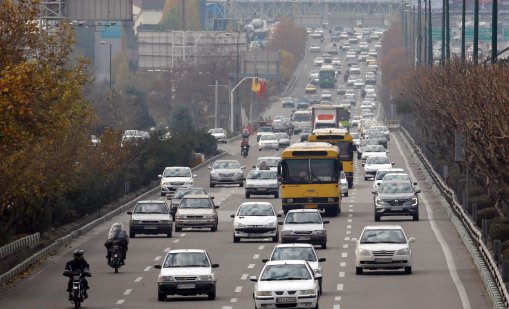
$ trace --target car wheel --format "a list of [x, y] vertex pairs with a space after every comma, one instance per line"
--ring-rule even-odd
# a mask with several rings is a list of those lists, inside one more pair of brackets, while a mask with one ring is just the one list
[[277, 243], [279, 240], [279, 234], [278, 233], [273, 237], [272, 238], [272, 242]]
[[134, 232], [130, 232], [129, 234], [129, 238], [135, 238], [135, 233]]
[[419, 221], [419, 213], [415, 213], [417, 214], [413, 215], [413, 221]]
[[245, 197], [248, 198], [250, 198], [250, 194], [249, 193], [245, 193]]
[[182, 227], [177, 227], [176, 225], [175, 230], [175, 232], [182, 232]]
[[364, 180], [367, 181], [368, 179], [368, 177], [364, 176]]
[[346, 197], [348, 197], [348, 192], [347, 192], [343, 195]]
[[240, 184], [239, 182], [239, 187], [244, 187], [244, 185], [242, 181]]
[[208, 300], [215, 300], [216, 298], [216, 293], [215, 288], [212, 292], [208, 293]]
[[376, 222], [379, 222], [381, 218], [380, 215], [375, 214], [374, 218]]
[[167, 295], [163, 293], [158, 293], [158, 301], [165, 301], [167, 299]]
[[360, 161], [361, 157], [361, 153], [358, 152], [357, 159], [359, 159]]
[[338, 216], [338, 215], [340, 212], [339, 208], [334, 208], [328, 211], [329, 216], [334, 217]]
[[161, 192], [161, 196], [165, 196], [165, 193], [163, 192]]
[[[317, 303], [315, 307], [313, 308], [315, 309], [319, 309], [319, 306], [318, 301], [317, 299]], [[321, 295], [321, 292], [320, 293]]]
[[327, 249], [327, 245], [328, 244], [324, 243], [322, 244], [321, 245], [322, 250], [323, 249]]
[[211, 183], [210, 184], [209, 186], [212, 188], [215, 187], [215, 184]]
[[167, 233], [167, 237], [170, 238], [172, 237], [172, 231], [171, 230]]
[[411, 274], [412, 272], [412, 268], [410, 265], [409, 267], [405, 267], [405, 274]]
[[362, 275], [363, 273], [363, 268], [361, 267], [356, 267], [356, 275]]
[[239, 243], [240, 241], [240, 237], [235, 237], [237, 236], [233, 235], [233, 242], [235, 243]]
[[279, 198], [279, 193], [275, 193], [274, 196], [274, 198], [277, 198], [275, 199]]
[[216, 226], [215, 224], [212, 228], [211, 226], [211, 231], [214, 232], [216, 232], [218, 230], [218, 226], [216, 222]]
[[322, 295], [322, 279], [321, 277], [318, 281], [319, 285], [319, 291], [318, 295]]

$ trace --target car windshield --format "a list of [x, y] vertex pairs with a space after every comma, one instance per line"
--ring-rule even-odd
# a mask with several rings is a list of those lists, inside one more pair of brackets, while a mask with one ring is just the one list
[[203, 189], [194, 189], [190, 188], [192, 189], [177, 189], [174, 194], [173, 197], [173, 199], [180, 199], [184, 196], [188, 194], [196, 195], [199, 194], [205, 194], [206, 196], [207, 192]]
[[271, 260], [304, 260], [312, 262], [316, 262], [317, 258], [315, 253], [312, 247], [277, 247], [274, 251], [270, 259]]
[[295, 113], [293, 117], [293, 121], [298, 122], [302, 122], [309, 121], [311, 120], [311, 116], [310, 113]]
[[391, 163], [388, 157], [368, 157], [366, 161], [366, 164], [389, 164]]
[[163, 173], [163, 177], [191, 177], [191, 172], [189, 168], [166, 168]]
[[248, 174], [247, 178], [250, 179], [277, 179], [275, 172], [267, 170], [255, 170], [257, 171], [252, 171]]
[[400, 180], [404, 180], [402, 181], [408, 180], [409, 182], [410, 178], [409, 175], [405, 174], [389, 174], [389, 173], [385, 175], [384, 174], [383, 181]]
[[213, 129], [212, 128], [211, 133], [224, 133], [223, 129]]
[[413, 187], [411, 183], [403, 182], [401, 183], [383, 183], [381, 184], [380, 193], [388, 194], [403, 193], [413, 193]]
[[277, 139], [288, 139], [289, 137], [287, 133], [282, 132], [278, 132], [277, 134], [276, 132], [276, 136], [279, 138]]
[[243, 203], [239, 208], [239, 212], [238, 210], [237, 216], [275, 216], [274, 210], [273, 209], [271, 205], [266, 203]]
[[283, 165], [284, 169], [283, 178], [287, 181], [293, 183], [324, 183], [337, 182], [338, 178], [338, 173], [335, 172], [335, 160], [331, 159], [294, 159], [290, 160], [286, 160]]
[[270, 127], [262, 127], [257, 131], [262, 132], [272, 132], [272, 128]]
[[268, 281], [291, 280], [308, 280], [312, 279], [310, 272], [307, 267], [303, 264], [282, 264], [280, 265], [270, 265], [266, 266], [261, 276], [260, 277], [260, 281]]
[[277, 167], [279, 163], [280, 159], [276, 158], [274, 159], [264, 158], [259, 160], [258, 159], [257, 166], [260, 166], [261, 162], [265, 162], [269, 167]]
[[138, 203], [134, 209], [134, 213], [141, 214], [167, 214], [168, 210], [165, 204], [163, 203]]
[[263, 140], [277, 140], [277, 139], [276, 135], [272, 135], [273, 134], [269, 135], [262, 135], [260, 139]]
[[186, 198], [182, 199], [179, 205], [179, 208], [213, 208], [213, 206], [211, 202], [208, 198]]
[[215, 162], [213, 166], [213, 169], [240, 169], [241, 167], [239, 162], [223, 161], [219, 161], [221, 162]]
[[385, 178], [383, 177], [387, 174], [391, 172], [390, 171], [382, 170], [378, 170], [375, 177], [375, 180], [381, 180]]
[[398, 229], [371, 229], [369, 230], [365, 230], [360, 240], [360, 244], [381, 243], [390, 243], [405, 244], [406, 240], [405, 236], [402, 230]]
[[364, 152], [385, 152], [385, 148], [383, 146], [379, 145], [368, 145], [364, 150]]
[[320, 214], [316, 212], [291, 212], [286, 215], [285, 223], [290, 224], [313, 224], [317, 223], [321, 225], [322, 221]]
[[197, 252], [181, 252], [177, 253], [170, 253], [166, 258], [163, 265], [164, 268], [193, 267], [210, 267], [210, 262], [205, 253]]

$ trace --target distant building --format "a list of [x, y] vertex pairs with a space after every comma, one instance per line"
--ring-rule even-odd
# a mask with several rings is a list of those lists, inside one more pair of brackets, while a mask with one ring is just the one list
[[133, 0], [133, 14], [134, 30], [135, 34], [137, 34], [139, 26], [143, 25], [154, 26], [159, 24], [163, 16], [163, 12], [165, 0]]

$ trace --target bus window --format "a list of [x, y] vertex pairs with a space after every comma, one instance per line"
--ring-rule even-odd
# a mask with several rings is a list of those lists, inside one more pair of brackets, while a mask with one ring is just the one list
[[311, 179], [312, 182], [337, 182], [337, 169], [335, 165], [335, 160], [331, 159], [324, 160], [324, 159], [319, 160], [315, 160], [311, 159], [310, 161]]
[[287, 170], [283, 174], [283, 180], [292, 183], [305, 183], [309, 182], [309, 160], [307, 159], [300, 160], [287, 160], [283, 162], [287, 163], [282, 167]]
[[339, 156], [341, 161], [353, 161], [353, 143], [351, 142], [346, 141], [344, 142], [338, 142], [337, 145], [339, 147], [340, 151], [340, 156]]

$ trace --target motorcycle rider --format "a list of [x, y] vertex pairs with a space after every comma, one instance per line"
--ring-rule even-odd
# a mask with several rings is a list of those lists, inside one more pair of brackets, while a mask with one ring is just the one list
[[242, 151], [246, 151], [246, 157], [247, 155], [250, 147], [248, 138], [243, 138], [241, 144], [241, 154], [242, 152]]
[[129, 242], [128, 235], [124, 228], [122, 223], [114, 223], [111, 227], [108, 234], [108, 238], [104, 244], [107, 249], [107, 257], [108, 265], [111, 265], [111, 258], [114, 252], [113, 247], [115, 245], [119, 245], [121, 252], [121, 265], [125, 265], [126, 253], [128, 249], [128, 244]]
[[[64, 275], [68, 276], [65, 272], [79, 272], [88, 276], [91, 276], [90, 267], [88, 263], [84, 257], [84, 250], [80, 249], [76, 249], [73, 253], [73, 259], [67, 262], [65, 268]], [[89, 289], [88, 283], [83, 274], [82, 277], [82, 281], [84, 292], [83, 297], [88, 298], [87, 290]], [[72, 300], [72, 285], [73, 283], [72, 276], [69, 276], [68, 286], [66, 291], [69, 292], [69, 300]]]

